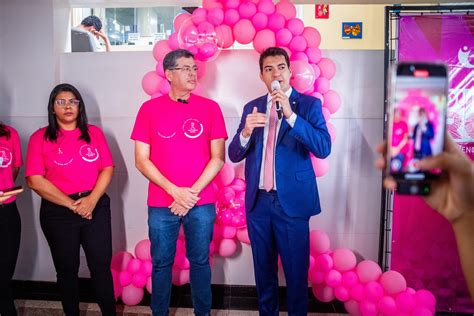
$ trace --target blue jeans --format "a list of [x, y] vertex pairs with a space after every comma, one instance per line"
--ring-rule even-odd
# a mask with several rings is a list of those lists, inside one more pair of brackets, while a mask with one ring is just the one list
[[172, 268], [176, 251], [176, 244], [181, 223], [183, 224], [186, 243], [186, 255], [190, 263], [190, 280], [194, 313], [198, 315], [210, 315], [212, 299], [211, 288], [211, 271], [209, 261], [209, 246], [212, 239], [213, 229], [216, 213], [214, 204], [206, 204], [193, 207], [185, 217], [176, 216], [167, 208], [149, 207], [148, 214], [149, 238], [151, 242], [151, 251], [153, 266], [151, 308], [154, 316], [168, 315], [170, 301], [172, 280]]

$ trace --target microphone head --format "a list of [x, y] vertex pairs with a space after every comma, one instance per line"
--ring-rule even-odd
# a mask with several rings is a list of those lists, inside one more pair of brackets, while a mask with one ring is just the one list
[[281, 88], [280, 84], [278, 80], [275, 80], [271, 82], [271, 90], [273, 91], [277, 89], [281, 89]]

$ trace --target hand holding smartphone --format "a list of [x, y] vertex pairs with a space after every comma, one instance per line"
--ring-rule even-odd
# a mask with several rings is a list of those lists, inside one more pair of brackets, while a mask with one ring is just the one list
[[443, 151], [446, 128], [446, 113], [448, 89], [448, 73], [446, 65], [427, 63], [399, 63], [392, 74], [389, 100], [390, 104], [388, 138], [387, 171], [397, 182], [397, 193], [401, 194], [424, 195], [429, 194], [430, 190], [429, 180], [434, 180], [440, 177], [442, 171], [438, 169], [426, 171], [419, 170], [419, 161], [427, 157], [437, 155]]

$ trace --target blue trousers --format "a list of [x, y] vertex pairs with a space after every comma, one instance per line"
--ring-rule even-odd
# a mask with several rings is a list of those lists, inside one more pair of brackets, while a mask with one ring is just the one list
[[209, 261], [209, 246], [212, 239], [213, 227], [216, 215], [214, 204], [208, 204], [193, 207], [185, 217], [175, 216], [168, 208], [149, 207], [148, 214], [149, 236], [151, 243], [151, 251], [153, 267], [152, 278], [152, 287], [151, 308], [154, 316], [168, 315], [170, 301], [172, 281], [172, 268], [176, 251], [176, 244], [179, 233], [180, 225], [183, 224], [186, 243], [186, 255], [190, 263], [190, 280], [194, 313], [198, 315], [210, 315], [212, 301], [211, 286], [211, 271]]
[[267, 192], [259, 189], [254, 209], [247, 213], [248, 230], [251, 243], [260, 315], [265, 316], [275, 316], [279, 315], [278, 290], [278, 255], [280, 255], [287, 286], [288, 315], [306, 315], [308, 307], [308, 281], [309, 255], [309, 218], [305, 217], [299, 218], [293, 218], [286, 215], [279, 201], [275, 191]]

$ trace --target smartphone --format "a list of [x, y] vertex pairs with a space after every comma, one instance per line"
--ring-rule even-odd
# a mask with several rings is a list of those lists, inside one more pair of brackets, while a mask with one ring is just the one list
[[3, 192], [3, 196], [7, 196], [17, 194], [23, 192], [23, 190], [24, 190], [22, 186], [15, 186], [17, 187], [13, 187], [2, 190], [0, 190], [1, 191]]
[[387, 171], [398, 183], [397, 194], [428, 195], [430, 191], [429, 181], [440, 177], [441, 170], [420, 171], [418, 164], [420, 160], [427, 157], [436, 155], [443, 152], [446, 128], [446, 114], [448, 90], [449, 83], [447, 66], [443, 64], [427, 63], [403, 63], [397, 65], [392, 71], [390, 93], [390, 106], [388, 132]]

